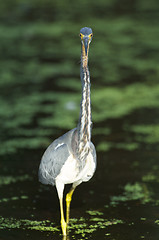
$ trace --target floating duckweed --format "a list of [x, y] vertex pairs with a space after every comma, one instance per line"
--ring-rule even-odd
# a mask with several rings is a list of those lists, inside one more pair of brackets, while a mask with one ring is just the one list
[[159, 220], [155, 220], [155, 224], [159, 225]]
[[100, 134], [105, 135], [109, 135], [111, 133], [111, 129], [105, 127], [105, 128], [98, 127], [100, 128], [95, 128], [93, 131], [93, 135], [99, 135], [97, 134], [102, 135]]
[[85, 223], [79, 223], [75, 224], [71, 223], [69, 228], [72, 229], [81, 229], [87, 227], [87, 224]]
[[[118, 224], [122, 224], [123, 222], [122, 220], [116, 219], [109, 220], [101, 218], [91, 218], [91, 219], [86, 221], [89, 223], [89, 222], [93, 222], [95, 223], [88, 224], [84, 224], [82, 228], [78, 226], [80, 226], [78, 223], [73, 227], [78, 230], [75, 230], [75, 234], [76, 234], [80, 235], [86, 239], [86, 234], [90, 234], [97, 230], [98, 229], [103, 229], [108, 227], [109, 226]], [[98, 213], [100, 212], [97, 211], [93, 211]]]
[[100, 143], [97, 146], [97, 150], [100, 151], [108, 151], [112, 148], [123, 149], [128, 151], [132, 151], [137, 149], [139, 146], [139, 144], [137, 143], [124, 143], [126, 142], [121, 143], [105, 142], [104, 141]]
[[145, 221], [147, 219], [145, 217], [141, 217], [140, 219], [141, 221]]
[[136, 150], [139, 146], [139, 144], [137, 143], [116, 143], [118, 144], [113, 144], [114, 147], [119, 149], [123, 149], [128, 151], [132, 151]]
[[85, 218], [84, 217], [80, 217], [80, 219], [78, 221], [84, 222], [85, 220]]
[[51, 231], [52, 232], [59, 231], [59, 229], [54, 227], [40, 226], [39, 225], [37, 226], [28, 227], [28, 229], [42, 231]]
[[60, 230], [57, 227], [53, 227], [53, 223], [47, 220], [45, 221], [37, 221], [25, 220], [23, 219], [19, 220], [11, 218], [6, 218], [0, 217], [0, 229], [11, 229], [18, 228], [34, 230], [41, 231], [50, 231], [55, 232]]
[[125, 185], [124, 189], [124, 193], [122, 195], [114, 196], [111, 197], [111, 205], [115, 206], [120, 203], [118, 202], [123, 202], [135, 200], [139, 200], [144, 204], [153, 200], [151, 198], [151, 193], [147, 188], [145, 184], [141, 184], [139, 183], [131, 184], [129, 183]]
[[2, 198], [4, 199], [0, 199], [0, 203], [4, 202], [8, 202], [8, 198]]
[[103, 225], [107, 226], [119, 224], [123, 224], [124, 222], [122, 220], [118, 219], [113, 219], [110, 221], [111, 220], [106, 220], [103, 224]]
[[105, 220], [101, 218], [91, 218], [91, 221], [96, 221], [94, 222], [103, 221]]
[[9, 219], [1, 217], [0, 218], [0, 229], [9, 229], [20, 228], [21, 224], [20, 221], [14, 220], [13, 218]]
[[[108, 227], [109, 226], [123, 223], [123, 221], [121, 220], [115, 219], [109, 220], [101, 218], [94, 218], [86, 219], [82, 218], [82, 224], [81, 222], [81, 218], [79, 219], [70, 219], [70, 225], [69, 229], [73, 231], [74, 231], [75, 234], [87, 239], [87, 234], [90, 234], [94, 232], [98, 229], [103, 229]], [[34, 221], [26, 219], [21, 219], [19, 220], [11, 218], [6, 218], [0, 217], [0, 229], [17, 229], [15, 228], [28, 229], [38, 231], [56, 232], [61, 230], [59, 228], [55, 227], [53, 223], [48, 220], [42, 221], [38, 221], [34, 220]], [[97, 211], [90, 211], [96, 213], [96, 215], [101, 215], [101, 212]]]
[[142, 179], [143, 182], [155, 182], [153, 181], [158, 182], [159, 182], [159, 176], [158, 178], [155, 174], [154, 176], [154, 173], [151, 172], [149, 173], [148, 174], [143, 176]]
[[98, 224], [92, 224], [94, 225], [89, 225], [90, 230], [91, 229], [95, 229], [98, 228]]
[[23, 195], [22, 197], [21, 195], [21, 199], [28, 199], [28, 196]]
[[111, 233], [107, 233], [104, 235], [109, 236], [111, 235]]
[[21, 181], [31, 180], [32, 179], [29, 175], [25, 174], [27, 175], [12, 177], [14, 176], [0, 176], [0, 186], [5, 185], [12, 184], [10, 183], [15, 183]]
[[103, 141], [104, 142], [100, 142], [97, 146], [98, 147], [96, 147], [98, 151], [104, 151], [102, 152], [109, 151], [111, 149], [112, 145], [112, 143], [110, 143]]
[[17, 200], [20, 198], [18, 197], [12, 197], [11, 200], [14, 200], [12, 201]]
[[79, 229], [74, 232], [77, 234], [82, 234], [82, 236], [85, 236], [85, 233], [89, 233], [89, 234], [94, 232], [96, 229], [91, 227], [92, 228], [84, 229]]
[[140, 140], [139, 141], [148, 143], [149, 144], [158, 143], [159, 141], [158, 134], [159, 136], [159, 124], [154, 124], [150, 125], [136, 125], [132, 126], [130, 130], [136, 133], [137, 134], [136, 138]]
[[21, 200], [22, 199], [23, 200], [28, 199], [28, 196], [22, 196], [18, 197], [16, 196], [14, 197], [8, 198], [4, 198], [0, 199], [0, 203], [12, 201]]
[[71, 224], [78, 222], [78, 219], [74, 218], [71, 218], [70, 221]]
[[88, 214], [92, 216], [93, 215], [94, 216], [99, 215], [103, 215], [103, 213], [99, 211], [91, 210], [89, 210], [85, 212], [89, 213]]

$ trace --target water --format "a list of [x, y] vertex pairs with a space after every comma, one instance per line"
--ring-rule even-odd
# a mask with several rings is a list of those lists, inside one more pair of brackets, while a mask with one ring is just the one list
[[[94, 177], [88, 182], [78, 186], [73, 196], [71, 207], [70, 229], [68, 239], [72, 240], [97, 239], [124, 240], [139, 239], [158, 240], [159, 232], [159, 159], [158, 147], [159, 141], [159, 85], [158, 56], [159, 44], [158, 17], [157, 13], [158, 4], [154, 1], [149, 5], [140, 0], [126, 4], [108, 0], [89, 3], [89, 1], [81, 2], [75, 1], [82, 4], [78, 9], [72, 2], [72, 8], [62, 0], [60, 5], [47, 1], [47, 7], [45, 2], [41, 1], [37, 4], [34, 0], [25, 5], [19, 1], [12, 3], [13, 13], [11, 14], [8, 6], [9, 0], [0, 8], [1, 14], [0, 35], [0, 58], [1, 62], [0, 71], [0, 137], [1, 141], [0, 148], [0, 240], [31, 239], [49, 239], [64, 240], [61, 234], [59, 204], [56, 189], [50, 186], [45, 186], [38, 182], [37, 172], [42, 154], [51, 141], [77, 125], [81, 93], [81, 84], [79, 76], [80, 62], [80, 41], [78, 35], [80, 28], [87, 25], [93, 28], [94, 36], [90, 48], [90, 58], [92, 111], [93, 123], [92, 140], [96, 147], [98, 164]], [[70, 186], [66, 186], [65, 195], [69, 190]], [[49, 10], [54, 8], [54, 14]]]
[[[71, 223], [69, 239], [154, 239], [158, 239], [159, 230], [158, 223], [159, 198], [158, 187], [159, 183], [158, 172], [159, 172], [158, 161], [159, 154], [155, 146], [143, 143], [136, 150], [128, 150], [124, 149], [123, 145], [115, 145], [105, 152], [98, 152], [98, 164], [96, 172], [94, 176], [90, 182], [81, 184], [77, 189], [74, 194], [71, 207]], [[1, 228], [0, 235], [2, 239], [62, 239], [60, 227], [60, 218], [59, 205], [56, 190], [50, 186], [44, 186], [38, 182], [37, 177], [38, 166], [43, 150], [42, 148], [38, 150], [22, 151], [1, 158], [1, 180], [0, 184], [1, 192], [1, 202], [0, 206], [1, 218]], [[127, 130], [121, 131], [123, 125], [136, 118], [136, 114], [123, 119], [112, 121], [113, 132], [105, 138], [115, 144], [131, 138], [135, 140], [135, 134], [130, 135]], [[103, 138], [100, 134], [97, 139], [93, 137], [95, 144], [98, 145], [98, 139]], [[111, 126], [109, 120], [106, 125]], [[69, 188], [67, 185], [65, 193]]]

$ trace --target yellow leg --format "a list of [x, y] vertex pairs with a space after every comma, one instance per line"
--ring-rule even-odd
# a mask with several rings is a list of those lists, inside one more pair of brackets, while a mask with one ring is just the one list
[[63, 205], [63, 200], [61, 197], [60, 201], [60, 205], [61, 217], [61, 226], [63, 235], [66, 236], [66, 233], [67, 225], [64, 218]]
[[72, 199], [73, 191], [74, 193], [75, 188], [70, 188], [72, 189], [68, 192], [70, 193], [67, 193], [66, 198], [66, 222], [68, 226], [69, 223], [70, 209], [70, 204]]

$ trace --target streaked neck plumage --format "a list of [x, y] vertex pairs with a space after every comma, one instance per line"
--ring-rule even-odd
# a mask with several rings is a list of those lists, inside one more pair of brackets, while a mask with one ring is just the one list
[[88, 57], [83, 54], [85, 53], [82, 48], [81, 61], [81, 74], [80, 72], [82, 84], [82, 93], [81, 108], [79, 121], [78, 126], [78, 157], [83, 163], [83, 165], [88, 154], [90, 149], [91, 135], [91, 123], [92, 125], [91, 118], [91, 109], [90, 90], [90, 78], [88, 66], [88, 60], [87, 62]]

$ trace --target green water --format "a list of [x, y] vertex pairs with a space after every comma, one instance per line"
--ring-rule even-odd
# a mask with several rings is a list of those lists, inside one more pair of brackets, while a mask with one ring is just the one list
[[25, 1], [19, 0], [0, 2], [0, 129], [0, 238], [4, 240], [17, 239], [61, 239], [59, 204], [55, 188], [38, 184], [37, 173], [40, 160], [45, 148], [56, 138], [77, 125], [79, 115], [81, 95], [80, 66], [80, 46], [79, 31], [82, 26], [92, 26], [94, 36], [90, 46], [89, 65], [91, 76], [91, 94], [93, 127], [92, 138], [97, 150], [98, 164], [96, 172], [91, 181], [78, 187], [74, 194], [71, 209], [71, 218], [69, 239], [109, 239], [114, 240], [149, 239], [158, 240], [159, 230], [159, 155], [158, 151], [159, 135], [159, 70], [158, 59], [159, 47], [158, 12], [159, 8], [157, 0], [149, 2], [141, 0], [135, 1], [90, 1], [55, 1], [33, 0]]

